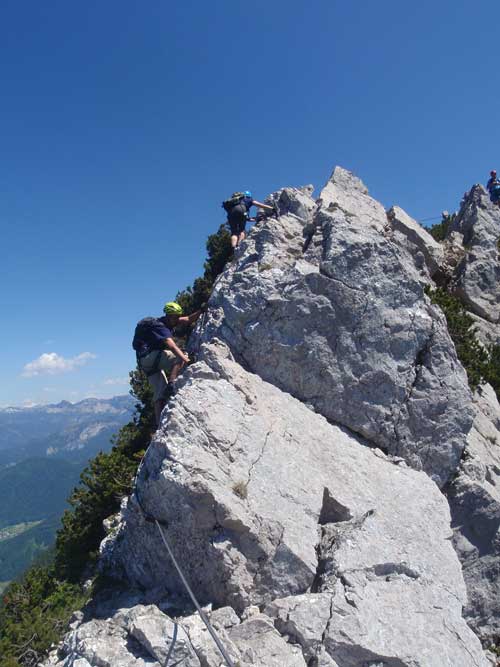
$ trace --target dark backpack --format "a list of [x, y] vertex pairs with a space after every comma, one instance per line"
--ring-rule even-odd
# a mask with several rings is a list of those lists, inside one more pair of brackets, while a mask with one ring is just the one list
[[156, 327], [163, 326], [161, 321], [153, 317], [146, 317], [139, 321], [136, 326], [132, 343], [133, 349], [137, 352], [142, 350], [146, 344], [148, 346], [152, 343], [151, 331]]
[[236, 192], [232, 194], [230, 199], [223, 201], [222, 206], [228, 213], [237, 205], [242, 203], [245, 197], [244, 193], [240, 192]]

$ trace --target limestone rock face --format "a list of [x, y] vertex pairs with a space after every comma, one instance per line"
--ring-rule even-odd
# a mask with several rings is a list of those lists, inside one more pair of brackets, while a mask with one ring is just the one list
[[396, 237], [401, 237], [406, 243], [400, 242], [401, 245], [409, 245], [411, 249], [413, 256], [418, 257], [421, 255], [423, 259], [423, 264], [426, 268], [430, 277], [435, 278], [439, 277], [442, 265], [444, 261], [444, 253], [443, 246], [438, 242], [417, 222], [410, 217], [404, 210], [397, 206], [393, 206], [389, 211], [387, 215], [390, 226], [393, 233]]
[[476, 414], [471, 432], [468, 437], [467, 454], [461, 465], [459, 474], [452, 484], [449, 494], [455, 547], [463, 564], [464, 574], [468, 592], [468, 601], [465, 612], [468, 622], [485, 642], [498, 635], [500, 614], [500, 406], [493, 390], [489, 385], [485, 385], [474, 395], [474, 406]]
[[[317, 656], [325, 655], [334, 662], [321, 661], [311, 664], [338, 665], [344, 667], [357, 667], [364, 665], [432, 666], [488, 664], [481, 655], [465, 652], [461, 641], [449, 641], [454, 624], [429, 608], [424, 612], [417, 589], [415, 597], [410, 593], [412, 573], [408, 572], [387, 572], [381, 574], [384, 588], [391, 589], [391, 598], [384, 597], [384, 621], [380, 616], [379, 592], [381, 584], [376, 575], [372, 577], [356, 576], [357, 584], [362, 586], [362, 596], [358, 595], [352, 586], [353, 580], [349, 577], [346, 585], [337, 582], [332, 592], [313, 594], [276, 600], [264, 610], [275, 619], [276, 627], [302, 645], [306, 659], [312, 660]], [[399, 605], [401, 591], [406, 588], [404, 614]], [[381, 625], [391, 630], [381, 633], [378, 629]], [[408, 634], [409, 622], [416, 631]], [[429, 641], [422, 643], [421, 637], [427, 637]], [[436, 599], [435, 603], [437, 609], [441, 601]]]
[[[225, 665], [224, 659], [210, 636], [200, 617], [195, 615], [179, 618], [173, 618], [164, 613], [155, 605], [136, 605], [131, 607], [121, 608], [105, 618], [76, 623], [59, 649], [46, 664], [58, 667], [163, 667], [167, 665], [181, 667], [218, 667]], [[274, 626], [273, 619], [259, 612], [242, 622], [231, 608], [223, 608], [208, 614], [211, 623], [218, 635], [228, 656], [237, 667], [265, 666], [270, 667], [307, 667], [300, 644], [287, 641]]]
[[138, 605], [131, 608], [118, 609], [112, 616], [77, 623], [66, 637], [58, 653], [49, 664], [65, 667], [133, 667], [158, 667], [165, 663], [171, 645], [174, 644], [170, 653], [171, 663], [188, 667], [202, 667], [183, 627], [176, 627], [175, 623], [154, 605]]
[[[305, 213], [305, 219], [286, 211], [280, 196], [281, 219], [271, 220], [253, 232], [242, 253], [217, 283], [202, 340], [218, 338], [228, 343], [236, 358], [250, 370], [300, 399], [335, 423], [341, 424], [392, 454], [403, 457], [413, 468], [424, 470], [441, 485], [447, 481], [458, 464], [472, 420], [466, 376], [457, 360], [442, 312], [430, 304], [415, 273], [415, 267], [383, 233], [387, 223], [385, 209], [367, 194], [359, 179], [337, 168], [321, 194], [322, 207], [311, 217], [314, 204], [290, 207]], [[288, 200], [296, 195], [287, 191]]]
[[455, 274], [455, 293], [461, 299], [468, 309], [485, 319], [494, 323], [500, 322], [500, 249], [498, 244], [500, 237], [500, 209], [492, 205], [486, 192], [482, 186], [478, 185], [473, 187], [463, 203], [458, 215], [449, 230], [449, 235], [458, 232], [462, 237], [466, 253]]
[[443, 262], [440, 268], [442, 276], [442, 283], [445, 285], [453, 285], [458, 267], [462, 265], [465, 257], [466, 251], [463, 246], [463, 237], [460, 233], [455, 231], [451, 232], [448, 229], [448, 233], [442, 244], [443, 246], [444, 257]]
[[[316, 201], [310, 187], [282, 189], [270, 197], [279, 207], [281, 217], [258, 222], [216, 284], [206, 314], [191, 341], [197, 360], [178, 380], [178, 390], [163, 412], [161, 424], [144, 458], [132, 497], [124, 500], [120, 515], [108, 523], [109, 534], [101, 545], [101, 567], [107, 575], [143, 596], [111, 609], [96, 600], [95, 611], [76, 620], [57, 653], [46, 664], [61, 667], [164, 666], [168, 655], [178, 667], [220, 667], [224, 662], [187, 595], [154, 523], [145, 518], [144, 510], [160, 521], [169, 544], [235, 666], [271, 667], [485, 667], [490, 664], [462, 613], [485, 641], [499, 631], [498, 584], [499, 466], [496, 442], [500, 415], [490, 389], [472, 398], [441, 312], [423, 293], [440, 254], [397, 210], [398, 230], [390, 229], [384, 208], [370, 196], [360, 179], [338, 167]], [[463, 563], [468, 593], [457, 551]]]
[[[241, 368], [221, 342], [203, 347], [203, 361], [192, 366], [183, 377], [183, 385], [163, 415], [162, 427], [149, 449], [137, 485], [142, 506], [167, 525], [171, 544], [201, 602], [233, 607], [242, 617], [252, 605], [266, 605], [266, 616], [228, 634], [245, 660], [245, 650], [256, 656], [254, 664], [278, 665], [284, 635], [290, 637], [275, 612], [276, 600], [319, 600], [327, 610], [315, 619], [313, 646], [305, 647], [298, 637], [291, 642], [301, 647], [285, 665], [308, 665], [313, 651], [327, 656], [320, 664], [340, 666], [387, 659], [402, 665], [486, 665], [480, 646], [460, 614], [466, 597], [460, 565], [452, 546], [447, 501], [428, 476], [361, 444], [355, 436], [329, 423], [294, 398]], [[125, 509], [121, 531], [107, 547], [107, 562], [133, 585], [156, 592], [159, 597], [186, 595], [177, 575], [165, 555], [155, 526], [145, 521], [134, 497]], [[257, 631], [269, 633], [270, 646], [261, 649]], [[419, 640], [408, 642], [416, 623], [420, 629]], [[424, 652], [422, 637], [430, 650]], [[433, 643], [428, 641], [433, 628]]]

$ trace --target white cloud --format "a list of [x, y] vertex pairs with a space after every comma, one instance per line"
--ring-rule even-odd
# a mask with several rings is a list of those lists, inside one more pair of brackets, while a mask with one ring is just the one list
[[84, 365], [90, 360], [96, 358], [95, 354], [88, 352], [84, 352], [72, 358], [65, 358], [52, 351], [51, 353], [45, 353], [35, 360], [26, 364], [24, 367], [22, 377], [31, 377], [41, 375], [52, 375], [70, 372]]
[[124, 386], [129, 384], [129, 378], [127, 377], [119, 377], [115, 378], [109, 378], [104, 380], [103, 383], [105, 385], [113, 385]]

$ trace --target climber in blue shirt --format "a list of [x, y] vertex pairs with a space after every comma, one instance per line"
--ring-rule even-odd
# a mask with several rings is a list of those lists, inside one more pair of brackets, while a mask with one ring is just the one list
[[490, 173], [490, 179], [489, 179], [486, 187], [490, 194], [490, 200], [496, 205], [500, 206], [500, 182], [497, 178], [497, 173], [494, 169]]
[[276, 209], [253, 199], [250, 191], [233, 193], [230, 199], [224, 201], [222, 205], [227, 213], [227, 221], [229, 225], [231, 233], [231, 245], [234, 250], [245, 237], [245, 231], [246, 223], [249, 218], [249, 211], [252, 206], [256, 206], [271, 212]]

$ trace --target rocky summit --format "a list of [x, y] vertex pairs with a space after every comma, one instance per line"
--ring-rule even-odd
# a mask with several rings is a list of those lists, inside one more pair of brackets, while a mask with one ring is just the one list
[[500, 636], [500, 407], [493, 389], [483, 384], [472, 394], [441, 310], [430, 302], [426, 288], [446, 283], [490, 334], [498, 320], [500, 211], [492, 206], [480, 185], [472, 189], [440, 244], [397, 206], [386, 212], [354, 174], [337, 167], [316, 200], [311, 186], [283, 189], [269, 196], [281, 215], [257, 223], [215, 285], [206, 313], [189, 342], [197, 359], [178, 380], [178, 392], [169, 402], [139, 472], [133, 495], [123, 501], [121, 513], [107, 521], [108, 535], [101, 546], [100, 569], [119, 584], [121, 592], [99, 595], [74, 619], [62, 645], [54, 650], [46, 664], [61, 667], [155, 666], [220, 667], [225, 662], [191, 602], [163, 543], [158, 524], [234, 666], [287, 667], [485, 667], [495, 662], [485, 649]]

